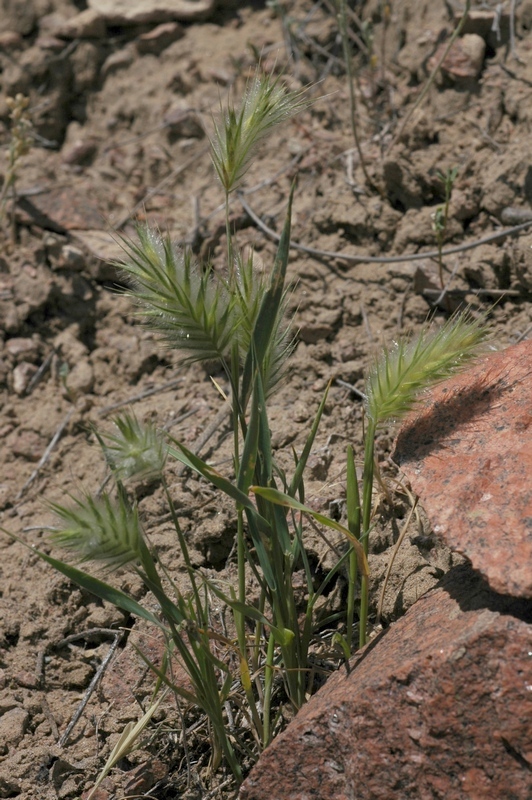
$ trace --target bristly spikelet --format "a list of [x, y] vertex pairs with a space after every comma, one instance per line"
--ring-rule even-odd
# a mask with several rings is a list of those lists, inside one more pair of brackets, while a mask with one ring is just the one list
[[74, 499], [74, 503], [70, 508], [53, 503], [49, 506], [62, 523], [62, 527], [54, 530], [51, 537], [53, 542], [61, 547], [73, 551], [83, 561], [101, 561], [111, 570], [141, 559], [142, 554], [141, 527], [136, 507], [132, 509], [121, 494], [114, 500], [105, 494], [97, 499], [87, 496], [81, 499]]
[[260, 76], [258, 69], [247, 86], [239, 110], [229, 105], [220, 123], [214, 122], [214, 135], [211, 141], [211, 155], [213, 163], [224, 190], [228, 194], [237, 188], [246, 172], [255, 147], [273, 127], [309, 106], [309, 100], [304, 97], [304, 91], [288, 91], [280, 82], [279, 78], [274, 79], [269, 75]]
[[232, 340], [240, 322], [235, 310], [235, 300], [224, 281], [207, 269], [200, 268], [190, 251], [176, 247], [170, 240], [147, 227], [139, 227], [137, 231], [139, 244], [124, 239], [123, 244], [127, 257], [119, 266], [132, 284], [132, 289], [127, 293], [142, 309], [141, 313], [151, 328], [162, 333], [168, 344], [184, 353], [183, 363], [224, 359], [230, 352]]
[[371, 370], [365, 386], [367, 415], [374, 425], [393, 419], [399, 419], [412, 409], [423, 390], [451, 376], [477, 355], [488, 334], [485, 314], [474, 320], [469, 310], [452, 316], [438, 331], [431, 331], [427, 325], [413, 341], [400, 340], [389, 350], [384, 352]]
[[149, 423], [143, 425], [132, 413], [124, 413], [114, 420], [117, 429], [117, 433], [96, 433], [100, 442], [107, 462], [112, 470], [119, 479], [134, 478], [144, 480], [160, 476], [164, 467], [167, 452], [163, 438], [154, 425]]

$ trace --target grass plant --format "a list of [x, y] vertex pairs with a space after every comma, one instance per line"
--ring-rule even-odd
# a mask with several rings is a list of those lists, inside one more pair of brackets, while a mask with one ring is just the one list
[[[218, 361], [229, 380], [233, 427], [232, 473], [225, 476], [169, 434], [126, 413], [117, 417], [114, 432], [95, 431], [112, 480], [102, 494], [50, 505], [59, 523], [51, 533], [52, 542], [71, 551], [83, 562], [99, 563], [108, 573], [121, 567], [134, 570], [149, 593], [144, 603], [88, 571], [32, 548], [43, 560], [92, 594], [157, 627], [167, 646], [162, 664], [155, 664], [143, 655], [161, 690], [168, 688], [186, 703], [199, 708], [208, 720], [211, 749], [211, 774], [224, 762], [237, 782], [276, 733], [283, 702], [297, 711], [313, 691], [311, 648], [316, 632], [315, 605], [341, 569], [348, 573], [345, 650], [349, 655], [356, 614], [356, 580], [361, 579], [360, 644], [365, 643], [368, 619], [368, 544], [372, 523], [375, 436], [380, 424], [403, 417], [426, 387], [452, 373], [471, 358], [485, 335], [484, 324], [465, 315], [453, 318], [434, 334], [425, 329], [414, 342], [399, 342], [375, 364], [366, 383], [366, 432], [363, 476], [359, 487], [352, 447], [347, 455], [347, 522], [345, 526], [314, 511], [305, 502], [304, 472], [328, 398], [325, 392], [299, 455], [295, 455], [291, 477], [275, 461], [268, 415], [268, 396], [280, 380], [293, 346], [287, 315], [285, 282], [289, 250], [293, 186], [277, 253], [269, 276], [255, 271], [252, 258], [243, 257], [230, 227], [229, 198], [241, 182], [257, 144], [273, 127], [307, 106], [304, 94], [288, 92], [279, 80], [257, 74], [250, 80], [239, 108], [230, 105], [214, 127], [211, 158], [225, 194], [227, 241], [226, 273], [215, 272], [151, 228], [139, 228], [137, 241], [124, 241], [125, 255], [121, 268], [131, 285], [128, 292], [148, 326], [179, 352], [186, 363]], [[232, 587], [208, 577], [194, 566], [165, 474], [170, 460], [176, 460], [213, 486], [234, 508], [236, 523], [236, 583]], [[182, 591], [173, 580], [171, 567], [152, 548], [131, 484], [134, 480], [159, 479], [188, 579], [188, 591]], [[306, 517], [344, 534], [349, 547], [317, 587], [305, 541]], [[232, 615], [234, 635], [220, 630], [213, 620], [212, 597], [223, 602]], [[307, 594], [302, 602], [293, 588], [294, 571], [304, 570]], [[189, 677], [186, 686], [172, 678], [177, 661]], [[258, 600], [250, 600], [249, 576], [258, 587]]]
[[[380, 425], [400, 420], [416, 406], [425, 390], [456, 373], [476, 357], [488, 335], [485, 315], [474, 318], [469, 310], [451, 316], [440, 329], [433, 329], [427, 324], [412, 341], [402, 337], [392, 348], [384, 350], [370, 370], [365, 385], [365, 406], [367, 423], [365, 442], [361, 513], [356, 516], [354, 533], [361, 541], [367, 556], [372, 522], [372, 497], [375, 472], [375, 438]], [[369, 590], [367, 576], [361, 575], [359, 646], [366, 643]], [[360, 493], [351, 480], [347, 490], [355, 494], [355, 506]]]

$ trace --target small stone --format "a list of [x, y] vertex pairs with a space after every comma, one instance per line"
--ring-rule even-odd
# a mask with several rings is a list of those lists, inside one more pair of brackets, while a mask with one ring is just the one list
[[475, 192], [467, 192], [459, 190], [453, 190], [450, 206], [450, 215], [460, 221], [467, 221], [473, 219], [479, 214], [480, 208], [480, 200], [479, 193]]
[[22, 687], [27, 688], [33, 689], [38, 688], [40, 682], [38, 676], [34, 673], [24, 670], [23, 670], [14, 675], [14, 679], [17, 684]]
[[342, 309], [333, 310], [325, 309], [320, 313], [311, 321], [303, 321], [300, 326], [298, 334], [300, 339], [308, 344], [314, 344], [333, 335], [340, 322], [342, 314]]
[[5, 346], [7, 353], [19, 361], [22, 356], [26, 360], [30, 358], [36, 358], [38, 350], [36, 342], [30, 338], [14, 337], [7, 340]]
[[101, 74], [102, 78], [106, 78], [122, 69], [127, 69], [132, 64], [135, 59], [135, 54], [132, 48], [127, 47], [123, 49], [111, 54], [105, 61], [101, 69]]
[[29, 720], [29, 714], [23, 708], [17, 707], [3, 714], [0, 720], [0, 741], [8, 745], [15, 746], [19, 744], [25, 733]]
[[184, 33], [183, 27], [176, 22], [169, 22], [158, 25], [152, 30], [138, 37], [135, 43], [136, 48], [140, 55], [149, 54], [158, 55], [171, 44], [183, 37]]
[[96, 141], [91, 138], [86, 140], [78, 140], [68, 147], [63, 149], [62, 154], [63, 163], [70, 165], [90, 165], [94, 159], [98, 149], [98, 145]]
[[81, 189], [70, 186], [56, 187], [50, 186], [48, 190], [41, 195], [32, 196], [31, 200], [26, 197], [25, 208], [26, 212], [42, 227], [63, 233], [69, 230], [83, 230], [96, 227], [101, 223], [102, 214], [94, 198]]
[[42, 50], [49, 51], [57, 53], [61, 52], [65, 47], [65, 42], [58, 38], [54, 36], [48, 35], [45, 34], [37, 38], [34, 45]]
[[99, 14], [110, 25], [125, 25], [168, 22], [174, 20], [189, 22], [204, 20], [215, 10], [216, 0], [88, 0], [88, 6]]
[[180, 105], [177, 105], [172, 108], [164, 115], [163, 120], [168, 129], [170, 136], [174, 138], [204, 138], [205, 132], [194, 110]]
[[45, 448], [43, 440], [35, 431], [27, 431], [18, 431], [10, 437], [8, 443], [11, 447], [11, 451], [14, 456], [23, 458], [31, 462], [38, 462], [42, 456]]
[[91, 8], [87, 8], [69, 19], [59, 26], [56, 33], [57, 35], [66, 39], [102, 39], [106, 34], [106, 24], [104, 18], [98, 12]]
[[22, 36], [18, 32], [14, 31], [6, 30], [0, 34], [0, 49], [10, 51], [20, 49], [24, 46], [23, 45], [24, 41]]
[[98, 229], [84, 231], [78, 230], [72, 234], [72, 239], [87, 255], [86, 271], [89, 276], [97, 281], [116, 281], [118, 272], [115, 262], [119, 262], [124, 259], [124, 250], [109, 231]]
[[75, 398], [85, 394], [91, 393], [94, 385], [94, 371], [92, 366], [89, 361], [84, 359], [76, 363], [74, 367], [70, 370], [66, 378], [66, 388], [62, 387], [62, 395], [69, 398]]
[[[486, 47], [484, 40], [476, 34], [466, 34], [455, 41], [440, 68], [442, 73], [453, 79], [458, 80], [464, 79], [469, 80], [477, 78], [482, 70]], [[428, 66], [430, 70], [434, 69], [447, 47], [447, 43], [443, 43], [429, 61]]]
[[12, 374], [13, 390], [18, 396], [23, 396], [25, 393], [30, 382], [37, 371], [37, 367], [29, 362], [23, 361], [15, 367]]
[[76, 334], [78, 330], [76, 325], [66, 329], [56, 336], [53, 343], [54, 349], [60, 353], [62, 359], [66, 360], [69, 364], [73, 365], [77, 362], [86, 357], [88, 353], [88, 348], [81, 342]]
[[48, 268], [42, 265], [34, 266], [30, 264], [25, 264], [17, 273], [14, 280], [14, 293], [20, 305], [21, 301], [24, 305], [24, 310], [19, 306], [17, 310], [22, 318], [25, 319], [30, 315], [42, 309], [48, 302], [54, 290], [53, 276]]
[[67, 269], [79, 272], [83, 270], [85, 266], [86, 260], [82, 250], [71, 244], [66, 244], [61, 248], [60, 263]]

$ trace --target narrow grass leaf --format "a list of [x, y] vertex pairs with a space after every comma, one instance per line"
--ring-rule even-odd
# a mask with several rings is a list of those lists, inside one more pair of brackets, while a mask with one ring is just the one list
[[294, 637], [294, 632], [285, 628], [282, 629], [276, 626], [263, 614], [255, 607], [241, 602], [229, 596], [211, 582], [207, 581], [208, 585], [215, 595], [235, 611], [250, 619], [260, 622], [268, 627], [271, 631], [277, 644], [282, 646], [286, 646], [290, 644]]
[[253, 348], [249, 349], [242, 377], [241, 400], [242, 408], [246, 408], [251, 393], [254, 368], [258, 364], [262, 366], [268, 359], [268, 352], [272, 346], [272, 336], [278, 326], [278, 317], [281, 308], [290, 247], [291, 225], [291, 214], [295, 183], [293, 183], [291, 188], [285, 221], [271, 275], [270, 284], [263, 297], [253, 333]]
[[360, 570], [363, 575], [369, 576], [369, 569], [366, 556], [359, 540], [346, 528], [339, 523], [311, 509], [298, 501], [294, 498], [275, 489], [256, 486], [251, 486], [249, 490], [273, 503], [299, 511], [309, 515], [321, 524], [338, 531], [345, 535], [352, 545], [360, 561]]
[[294, 496], [299, 492], [303, 479], [304, 472], [318, 429], [325, 407], [331, 383], [330, 381], [327, 386], [306, 441], [302, 452], [298, 459], [296, 467], [288, 492], [289, 495]]

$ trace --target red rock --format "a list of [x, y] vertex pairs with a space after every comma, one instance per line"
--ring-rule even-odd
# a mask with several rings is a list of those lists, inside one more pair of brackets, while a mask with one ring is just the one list
[[438, 536], [450, 547], [466, 556], [485, 577], [495, 591], [532, 598], [532, 538], [530, 526], [532, 515], [532, 340], [527, 341], [481, 359], [471, 369], [438, 386], [430, 393], [427, 405], [403, 424], [397, 439], [394, 457], [420, 497]]
[[532, 626], [522, 618], [532, 620], [529, 602], [494, 595], [481, 577], [465, 565], [453, 569], [438, 588], [422, 597], [399, 621], [352, 659], [349, 672], [341, 668], [302, 710], [284, 732], [267, 749], [241, 788], [239, 800], [364, 800], [413, 799], [478, 800], [525, 799], [532, 796], [532, 672], [531, 668]]

